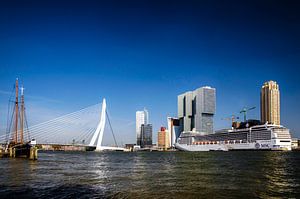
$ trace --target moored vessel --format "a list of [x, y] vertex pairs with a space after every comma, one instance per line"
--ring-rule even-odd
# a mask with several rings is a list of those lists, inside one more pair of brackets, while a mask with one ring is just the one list
[[240, 127], [236, 128], [220, 130], [212, 134], [204, 134], [193, 132], [183, 132], [178, 139], [177, 143], [175, 145], [177, 149], [185, 151], [220, 151], [243, 150], [291, 150], [291, 135], [288, 129], [281, 125], [263, 124], [259, 124], [259, 122], [253, 120], [249, 120], [249, 121], [241, 123]]
[[[24, 158], [28, 158], [32, 160], [37, 160], [37, 151], [36, 142], [34, 139], [30, 139], [27, 122], [25, 115], [24, 91], [24, 89], [22, 86], [21, 88], [21, 96], [19, 101], [19, 83], [17, 78], [14, 88], [15, 94], [15, 101], [9, 101], [13, 103], [13, 109], [10, 122], [7, 123], [11, 125], [9, 125], [6, 132], [7, 136], [6, 144], [1, 148], [0, 153], [0, 157]], [[24, 139], [24, 132], [28, 133], [27, 134], [27, 140]], [[25, 132], [25, 128], [27, 128], [26, 130]], [[10, 109], [10, 107], [7, 108]]]

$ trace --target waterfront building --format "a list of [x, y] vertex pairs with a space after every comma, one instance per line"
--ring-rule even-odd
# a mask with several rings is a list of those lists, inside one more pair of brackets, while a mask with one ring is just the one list
[[271, 124], [280, 125], [280, 98], [279, 85], [274, 81], [267, 81], [269, 82], [265, 82], [261, 89], [260, 107], [261, 109], [261, 120], [264, 124], [265, 123], [267, 122]]
[[181, 131], [182, 133], [182, 129], [180, 125], [180, 120], [178, 118], [168, 117], [167, 120], [168, 127], [169, 139], [170, 145], [171, 147], [175, 147], [175, 143], [177, 142], [178, 136], [179, 138]]
[[141, 146], [141, 148], [149, 147], [152, 147], [152, 124], [142, 124], [141, 127], [141, 132], [140, 143], [137, 144]]
[[136, 114], [136, 134], [137, 144], [138, 146], [141, 142], [141, 126], [146, 124], [148, 124], [149, 120], [149, 116], [148, 112], [144, 107], [144, 110], [142, 111], [137, 111]]
[[158, 145], [157, 145], [160, 150], [167, 150], [171, 147], [170, 143], [170, 139], [169, 136], [170, 138], [169, 134], [170, 135], [168, 131], [165, 127], [161, 127], [160, 131], [158, 133]]
[[215, 113], [216, 105], [216, 89], [206, 86], [197, 89], [193, 91], [189, 91], [182, 94], [178, 96], [178, 117], [183, 131], [186, 132], [193, 131], [202, 133], [207, 134], [213, 133], [213, 117]]

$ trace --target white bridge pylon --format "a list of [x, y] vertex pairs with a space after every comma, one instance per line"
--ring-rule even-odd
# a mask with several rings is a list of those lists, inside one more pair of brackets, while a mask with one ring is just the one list
[[89, 146], [96, 146], [96, 151], [111, 150], [124, 150], [124, 148], [118, 147], [116, 147], [102, 146], [103, 135], [105, 127], [106, 117], [106, 99], [104, 98], [102, 103], [102, 107], [100, 121], [91, 140], [89, 144]]
[[[96, 150], [101, 150], [101, 147], [103, 138], [103, 134], [105, 126], [106, 116], [106, 102], [105, 97], [103, 100], [101, 114], [100, 121], [94, 134], [90, 142], [89, 146], [95, 146], [96, 144]], [[97, 140], [98, 137], [98, 142]]]

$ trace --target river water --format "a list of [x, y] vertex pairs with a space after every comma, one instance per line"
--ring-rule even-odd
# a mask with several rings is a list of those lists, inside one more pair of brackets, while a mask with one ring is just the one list
[[98, 153], [94, 152], [39, 152], [39, 160], [31, 161], [24, 159], [16, 159], [4, 158], [0, 159], [0, 198], [186, 198], [291, 198], [300, 198], [300, 152], [282, 152], [244, 151], [242, 152], [201, 152], [197, 153], [179, 152], [139, 152], [135, 153], [113, 152]]

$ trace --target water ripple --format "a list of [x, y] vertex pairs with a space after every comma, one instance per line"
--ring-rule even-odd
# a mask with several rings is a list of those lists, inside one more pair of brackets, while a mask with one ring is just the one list
[[197, 153], [169, 152], [163, 153], [157, 152], [123, 153], [65, 152], [40, 152], [38, 161], [31, 161], [20, 159], [0, 159], [0, 198], [120, 198], [271, 198], [297, 198], [300, 193], [300, 152], [207, 152]]

